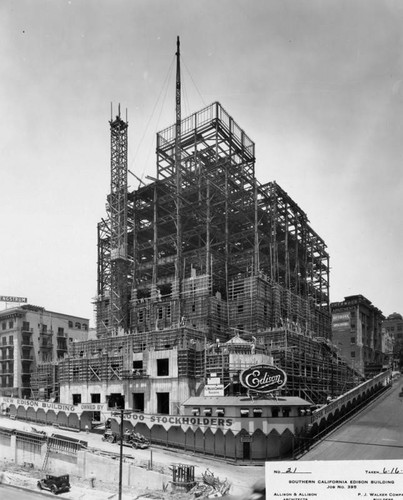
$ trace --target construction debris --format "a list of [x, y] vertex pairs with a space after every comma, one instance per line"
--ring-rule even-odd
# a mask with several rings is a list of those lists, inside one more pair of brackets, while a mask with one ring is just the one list
[[226, 478], [223, 482], [219, 477], [215, 477], [214, 473], [207, 468], [205, 472], [202, 475], [202, 481], [197, 482], [197, 484], [188, 492], [196, 498], [214, 498], [223, 496], [230, 492], [231, 485]]

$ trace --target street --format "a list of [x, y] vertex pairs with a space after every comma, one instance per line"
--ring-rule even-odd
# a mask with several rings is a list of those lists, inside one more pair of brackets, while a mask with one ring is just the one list
[[389, 459], [402, 459], [403, 455], [403, 398], [398, 396], [403, 380], [397, 379], [392, 388], [376, 402], [368, 407], [349, 422], [331, 434], [304, 456], [300, 460], [366, 460]]
[[32, 500], [33, 497], [38, 499], [48, 497], [48, 495], [35, 490], [28, 491], [24, 489], [20, 489], [2, 484], [0, 486], [0, 494], [1, 500]]

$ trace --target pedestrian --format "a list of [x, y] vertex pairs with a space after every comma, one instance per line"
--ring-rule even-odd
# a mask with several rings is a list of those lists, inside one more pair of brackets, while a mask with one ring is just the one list
[[87, 423], [85, 426], [86, 433], [89, 434], [89, 427]]
[[93, 471], [92, 473], [91, 471], [90, 476], [90, 483], [92, 488], [96, 487], [95, 486], [95, 481], [96, 477]]

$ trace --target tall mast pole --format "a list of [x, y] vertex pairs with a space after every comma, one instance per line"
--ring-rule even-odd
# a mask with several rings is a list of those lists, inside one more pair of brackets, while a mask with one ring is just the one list
[[176, 250], [177, 250], [175, 271], [176, 283], [178, 298], [178, 311], [179, 321], [181, 321], [182, 311], [181, 302], [182, 280], [182, 224], [181, 215], [182, 209], [181, 192], [182, 188], [181, 175], [181, 152], [180, 148], [181, 136], [181, 84], [180, 61], [180, 40], [178, 35], [177, 40], [176, 63], [176, 114], [175, 137], [175, 160], [176, 194], [176, 227], [177, 231], [176, 238]]

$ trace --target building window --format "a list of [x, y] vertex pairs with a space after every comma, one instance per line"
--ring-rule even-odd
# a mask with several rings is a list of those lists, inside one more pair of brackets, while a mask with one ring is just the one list
[[204, 415], [208, 417], [210, 417], [212, 414], [212, 408], [205, 408], [203, 411]]
[[140, 310], [139, 312], [138, 310], [138, 320], [141, 324], [144, 320], [144, 310]]
[[6, 322], [3, 322], [2, 325], [2, 330], [5, 330], [6, 328]]
[[242, 409], [240, 410], [241, 416], [241, 418], [248, 418], [249, 416], [249, 409]]
[[262, 408], [254, 408], [253, 411], [253, 416], [256, 417], [261, 417], [262, 415]]
[[272, 417], [276, 418], [279, 417], [279, 409], [277, 408], [272, 408], [271, 413], [272, 413]]
[[73, 401], [73, 405], [76, 405], [81, 404], [81, 394], [74, 394], [72, 395]]
[[162, 359], [158, 359], [157, 362], [157, 376], [168, 376], [169, 374], [169, 360], [168, 358], [164, 358]]
[[216, 411], [216, 415], [219, 417], [223, 417], [225, 414], [225, 409], [223, 408], [217, 408]]
[[62, 327], [58, 327], [58, 333], [59, 335], [63, 335], [64, 333], [64, 328]]
[[13, 321], [9, 321], [9, 329], [12, 329], [14, 326], [14, 322]]
[[30, 329], [30, 323], [25, 321], [24, 321], [22, 326], [22, 330], [25, 331], [29, 331]]
[[355, 337], [351, 337], [351, 344], [355, 344]]
[[4, 336], [2, 338], [2, 345], [6, 345], [7, 343], [7, 338], [8, 337]]
[[200, 408], [194, 407], [192, 410], [192, 414], [195, 416], [199, 416], [200, 414]]
[[97, 404], [101, 403], [101, 397], [100, 393], [92, 393], [91, 396], [91, 403], [99, 403]]
[[283, 417], [289, 417], [290, 415], [290, 409], [288, 408], [284, 408], [283, 407], [282, 412]]
[[166, 309], [166, 314], [167, 318], [170, 318], [171, 316], [171, 307], [169, 304]]
[[244, 308], [243, 304], [239, 305], [238, 306], [238, 313], [241, 314], [243, 313], [244, 309]]
[[170, 412], [170, 408], [169, 393], [156, 393], [157, 397], [157, 413], [164, 414], [169, 414]]
[[351, 354], [351, 358], [355, 358], [356, 355], [355, 351], [352, 351]]
[[69, 328], [73, 328], [73, 322], [72, 321], [68, 321], [68, 326]]
[[81, 323], [80, 322], [76, 322], [75, 324], [75, 328], [77, 329], [81, 329]]
[[88, 330], [88, 325], [84, 323], [82, 325], [82, 329], [86, 331]]
[[158, 308], [158, 319], [163, 319], [163, 308]]
[[9, 344], [13, 344], [13, 336], [9, 336]]
[[144, 406], [144, 393], [133, 393], [133, 409], [138, 412], [144, 412], [145, 407]]
[[134, 360], [132, 364], [132, 373], [135, 375], [141, 375], [143, 368], [143, 361], [141, 360]]

